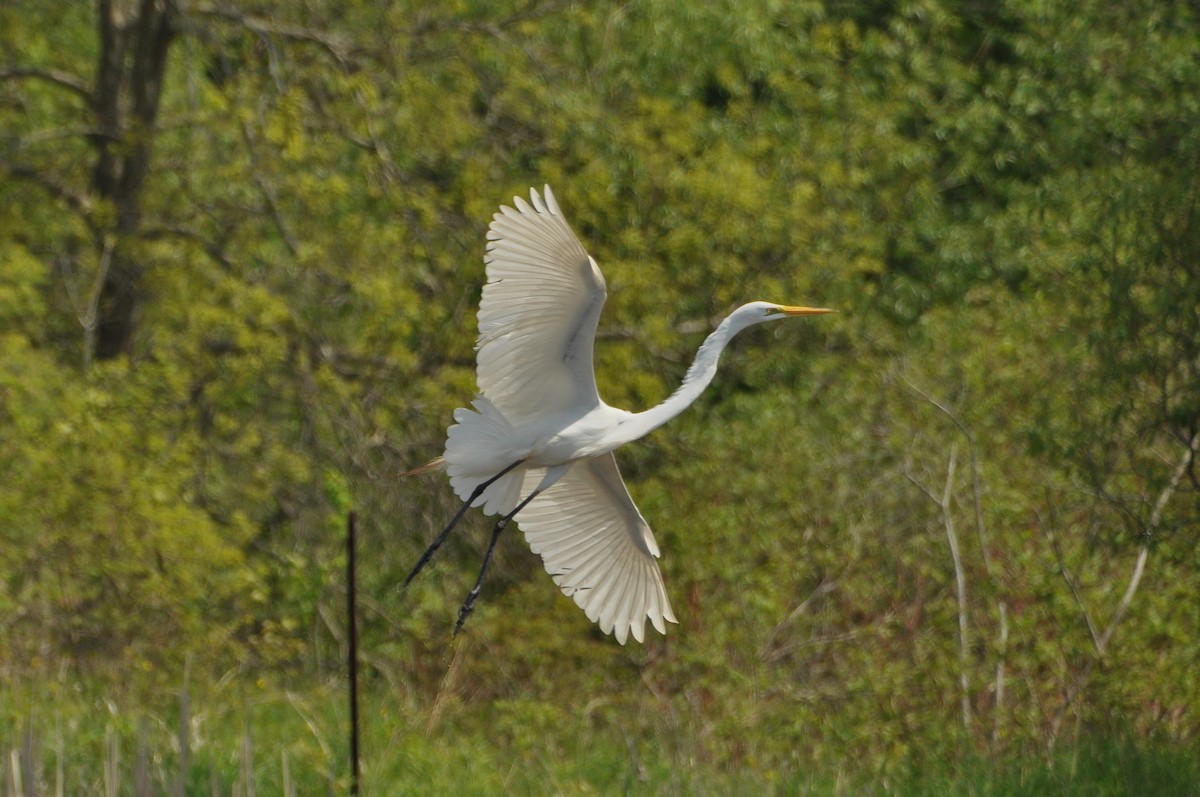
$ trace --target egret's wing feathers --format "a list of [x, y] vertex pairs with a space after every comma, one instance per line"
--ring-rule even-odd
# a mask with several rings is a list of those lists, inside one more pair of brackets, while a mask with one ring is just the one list
[[[533, 551], [542, 557], [546, 568], [560, 589], [575, 601], [605, 633], [613, 633], [622, 645], [630, 634], [641, 642], [647, 618], [660, 633], [665, 633], [665, 622], [675, 622], [656, 559], [660, 553], [650, 528], [634, 504], [621, 479], [614, 456], [610, 454], [574, 462], [562, 478], [531, 501], [515, 518]], [[527, 477], [525, 489], [534, 487]]]
[[513, 199], [517, 209], [502, 206], [489, 227], [486, 261], [487, 282], [483, 289], [479, 313], [477, 379], [480, 391], [513, 423], [569, 409], [594, 407], [600, 404], [593, 372], [593, 339], [606, 295], [604, 277], [565, 221], [548, 185], [544, 199], [531, 189], [532, 206], [518, 197]]

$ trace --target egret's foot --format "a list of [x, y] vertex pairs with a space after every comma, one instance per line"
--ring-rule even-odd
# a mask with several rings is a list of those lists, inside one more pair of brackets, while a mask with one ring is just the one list
[[455, 637], [459, 633], [465, 622], [473, 610], [480, 591], [479, 584], [468, 595], [463, 605], [460, 610], [454, 631]]

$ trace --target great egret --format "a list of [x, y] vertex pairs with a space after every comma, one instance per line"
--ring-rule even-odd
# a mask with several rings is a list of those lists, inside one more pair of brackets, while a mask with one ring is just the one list
[[611, 407], [599, 398], [593, 371], [593, 342], [606, 294], [605, 278], [566, 222], [548, 185], [541, 196], [531, 188], [531, 205], [519, 197], [495, 214], [487, 232], [486, 275], [478, 316], [477, 377], [479, 392], [470, 409], [456, 409], [443, 455], [409, 474], [444, 468], [463, 506], [423, 554], [404, 583], [411, 582], [471, 506], [481, 506], [485, 515], [498, 515], [477, 581], [461, 608], [454, 633], [462, 627], [478, 596], [496, 543], [507, 524], [520, 512], [519, 524], [532, 551], [540, 555], [554, 582], [603, 630], [624, 645], [629, 634], [642, 642], [647, 618], [661, 634], [667, 621], [676, 623], [656, 559], [660, 553], [653, 534], [625, 488], [612, 451], [660, 427], [693, 403], [713, 379], [721, 353], [735, 334], [754, 324], [788, 317], [828, 313], [832, 310], [753, 301], [734, 310], [702, 344], [680, 387], [659, 406], [637, 414]]

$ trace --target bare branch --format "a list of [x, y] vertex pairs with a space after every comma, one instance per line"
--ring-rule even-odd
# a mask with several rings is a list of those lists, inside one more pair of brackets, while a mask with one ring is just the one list
[[327, 52], [344, 71], [352, 67], [351, 46], [337, 36], [321, 30], [269, 20], [223, 6], [201, 6], [191, 8], [191, 14], [235, 23], [260, 36], [267, 37], [275, 37], [314, 44]]
[[976, 438], [973, 432], [957, 413], [910, 381], [906, 376], [900, 373], [900, 378], [910, 391], [924, 400], [948, 418], [966, 439], [972, 483], [972, 493], [976, 532], [979, 540], [986, 581], [995, 595], [994, 600], [998, 618], [998, 650], [995, 679], [995, 701], [996, 709], [993, 730], [993, 745], [998, 744], [1002, 714], [999, 708], [1003, 706], [1008, 633], [1008, 621], [1007, 604], [996, 583], [983, 508], [983, 485]]
[[90, 142], [105, 136], [104, 131], [92, 126], [83, 125], [79, 126], [65, 126], [33, 131], [19, 138], [13, 145], [13, 149], [17, 151], [24, 151], [34, 148], [43, 143], [68, 139], [83, 139]]
[[[1176, 467], [1168, 484], [1163, 490], [1156, 502], [1142, 535], [1147, 538], [1152, 535], [1161, 521], [1162, 513], [1194, 459], [1196, 452], [1197, 438], [1193, 437], [1188, 443], [1182, 457]], [[1098, 645], [1102, 657], [1114, 631], [1125, 615], [1139, 586], [1148, 554], [1148, 543], [1142, 543], [1128, 586], [1109, 623], [1100, 637]]]
[[89, 194], [77, 190], [71, 186], [58, 180], [50, 175], [23, 164], [17, 164], [9, 167], [9, 172], [13, 177], [29, 181], [39, 186], [55, 197], [63, 201], [74, 211], [86, 220], [90, 218], [94, 205], [92, 198]]
[[68, 90], [81, 98], [89, 105], [92, 101], [92, 93], [86, 82], [74, 75], [60, 70], [13, 66], [0, 66], [0, 79], [30, 79], [44, 81]]
[[977, 534], [980, 540], [986, 571], [991, 575], [991, 560], [988, 548], [982, 501], [982, 483], [978, 461], [975, 436], [970, 429], [953, 410], [924, 391], [913, 383], [901, 373], [900, 378], [909, 390], [924, 400], [948, 418], [965, 437], [968, 445], [968, 452], [972, 474], [974, 506]]
[[956, 448], [952, 446], [948, 464], [946, 481], [941, 504], [944, 528], [946, 532], [955, 572], [960, 642], [960, 669], [961, 711], [965, 730], [969, 732], [971, 725], [971, 713], [969, 667], [969, 649], [966, 578], [951, 509], [951, 501], [955, 482], [956, 462]]
[[1126, 590], [1109, 623], [1097, 641], [1097, 646], [1101, 656], [1105, 655], [1110, 640], [1114, 631], [1125, 615], [1137, 590], [1143, 575], [1148, 553], [1148, 546], [1144, 544], [1140, 548], [1138, 556]]
[[208, 239], [199, 232], [193, 229], [179, 225], [159, 225], [143, 228], [140, 237], [144, 240], [158, 240], [166, 238], [175, 238], [192, 242], [201, 247], [207, 255], [227, 272], [233, 271], [233, 264], [225, 253], [222, 243]]
[[940, 497], [915, 477], [907, 462], [905, 466], [905, 476], [917, 487], [938, 507], [950, 550], [955, 574], [957, 611], [959, 628], [960, 702], [964, 729], [969, 732], [972, 721], [969, 669], [969, 626], [966, 577], [952, 510], [952, 503], [957, 463], [957, 446], [952, 444], [948, 461], [946, 480]]
[[[1107, 626], [1096, 641], [1097, 655], [1089, 660], [1083, 671], [1068, 689], [1063, 703], [1052, 722], [1048, 745], [1053, 750], [1065, 715], [1085, 687], [1097, 663], [1105, 658], [1109, 643], [1117, 627], [1126, 615], [1142, 579], [1149, 552], [1149, 544], [1144, 542], [1140, 548], [1127, 587]], [[1151, 537], [1161, 520], [1162, 513], [1183, 477], [1195, 460], [1200, 437], [1194, 436], [1185, 443], [1185, 450], [1168, 483], [1157, 499], [1151, 515], [1142, 533], [1145, 539]]]

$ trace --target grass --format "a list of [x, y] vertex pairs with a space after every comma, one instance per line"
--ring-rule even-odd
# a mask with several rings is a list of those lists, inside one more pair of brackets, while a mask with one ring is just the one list
[[1193, 797], [1200, 793], [1200, 758], [1195, 751], [1170, 742], [1139, 741], [1121, 737], [1089, 736], [1048, 760], [1042, 758], [1002, 761], [996, 767], [986, 761], [977, 761], [961, 775], [953, 778], [926, 778], [912, 785], [913, 789], [904, 793], [927, 795], [977, 795], [981, 797], [1024, 797], [1028, 795], [1076, 795], [1092, 797], [1122, 797], [1126, 795], [1161, 795], [1165, 797]]
[[[427, 709], [415, 710], [388, 694], [375, 693], [364, 699], [364, 795], [620, 794], [723, 795], [905, 795], [1001, 797], [1036, 794], [1108, 796], [1142, 794], [1183, 797], [1200, 793], [1200, 759], [1178, 742], [1092, 735], [1053, 755], [912, 759], [882, 773], [863, 771], [854, 750], [835, 762], [806, 760], [802, 751], [725, 760], [706, 752], [682, 730], [646, 733], [647, 724], [597, 723], [571, 710], [525, 701], [472, 706], [455, 702], [435, 718]], [[116, 796], [178, 793], [182, 749], [188, 749], [185, 795], [311, 795], [348, 793], [345, 698], [338, 684], [301, 695], [255, 685], [225, 688], [191, 700], [185, 739], [178, 711], [119, 707], [111, 701], [68, 690], [37, 706], [6, 699], [0, 724], [0, 796], [17, 795], [33, 775], [38, 793]]]

